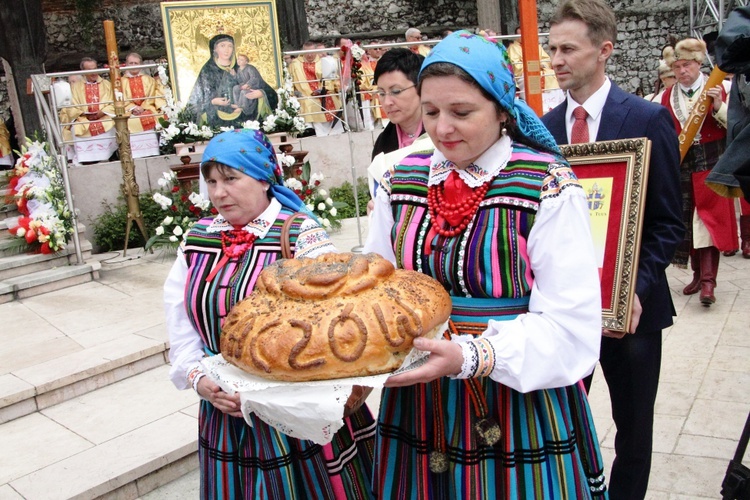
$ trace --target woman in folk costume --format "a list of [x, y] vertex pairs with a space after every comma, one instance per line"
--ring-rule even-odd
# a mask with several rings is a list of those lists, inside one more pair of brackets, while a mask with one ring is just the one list
[[436, 46], [423, 62], [419, 83], [423, 121], [436, 149], [410, 154], [385, 176], [376, 200], [365, 250], [380, 253], [401, 267], [425, 273], [441, 281], [452, 296], [451, 340], [414, 339], [416, 347], [432, 354], [421, 368], [390, 378], [382, 395], [376, 451], [375, 490], [379, 498], [606, 498], [602, 461], [587, 399], [579, 380], [591, 372], [598, 358], [601, 330], [600, 290], [584, 192], [546, 128], [526, 105], [516, 99], [510, 60], [500, 43], [463, 31], [453, 33]]
[[212, 139], [205, 150], [201, 167], [212, 203], [219, 213], [215, 218], [201, 219], [189, 232], [165, 284], [165, 306], [170, 343], [171, 379], [179, 389], [193, 388], [201, 398], [199, 414], [199, 453], [201, 476], [201, 498], [304, 499], [371, 499], [371, 479], [375, 424], [365, 404], [349, 415], [331, 443], [323, 446], [284, 435], [252, 415], [252, 427], [247, 424], [241, 415], [239, 396], [227, 394], [203, 374], [200, 362], [203, 357], [218, 355], [221, 326], [231, 307], [251, 292], [261, 270], [281, 257], [283, 223], [299, 211], [288, 232], [295, 258], [312, 257], [335, 250], [327, 235], [294, 192], [284, 186], [273, 148], [264, 135], [258, 131], [243, 129], [221, 133]]

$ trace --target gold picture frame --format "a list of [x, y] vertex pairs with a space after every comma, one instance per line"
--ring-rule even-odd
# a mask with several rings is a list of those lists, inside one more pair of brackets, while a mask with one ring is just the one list
[[639, 259], [651, 146], [651, 141], [645, 138], [639, 138], [559, 146], [584, 188], [589, 201], [592, 235], [598, 260], [602, 290], [602, 328], [616, 332], [626, 332], [630, 323]]
[[251, 64], [257, 69], [265, 82], [276, 90], [281, 86], [283, 78], [283, 67], [275, 0], [224, 0], [220, 1], [173, 1], [160, 3], [170, 71], [170, 81], [175, 100], [186, 104], [202, 68], [212, 56], [209, 50], [209, 41], [217, 34], [228, 34], [233, 38], [235, 46], [235, 56], [246, 52]]

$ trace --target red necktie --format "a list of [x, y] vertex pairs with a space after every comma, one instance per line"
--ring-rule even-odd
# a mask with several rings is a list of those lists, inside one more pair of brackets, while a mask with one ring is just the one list
[[571, 144], [580, 143], [585, 143], [589, 142], [589, 133], [586, 119], [588, 115], [586, 111], [582, 106], [579, 106], [573, 110], [573, 115], [575, 119], [571, 132]]

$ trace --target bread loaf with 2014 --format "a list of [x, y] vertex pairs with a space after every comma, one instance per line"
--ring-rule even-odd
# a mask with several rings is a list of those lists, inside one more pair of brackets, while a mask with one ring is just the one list
[[285, 381], [310, 381], [391, 373], [400, 367], [411, 348], [414, 338], [433, 335], [448, 320], [451, 310], [450, 296], [436, 280], [419, 272], [397, 269], [387, 260], [375, 254], [330, 253], [314, 259], [282, 259], [268, 266], [260, 274], [253, 293], [233, 307], [226, 319], [221, 333], [220, 348], [225, 359], [248, 373], [269, 379]]

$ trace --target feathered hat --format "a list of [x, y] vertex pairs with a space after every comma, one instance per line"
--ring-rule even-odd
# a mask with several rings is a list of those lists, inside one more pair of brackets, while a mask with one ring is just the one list
[[678, 42], [674, 47], [668, 46], [663, 49], [663, 57], [665, 61], [670, 67], [678, 60], [694, 60], [701, 64], [705, 61], [707, 47], [704, 41], [693, 38], [687, 38]]

